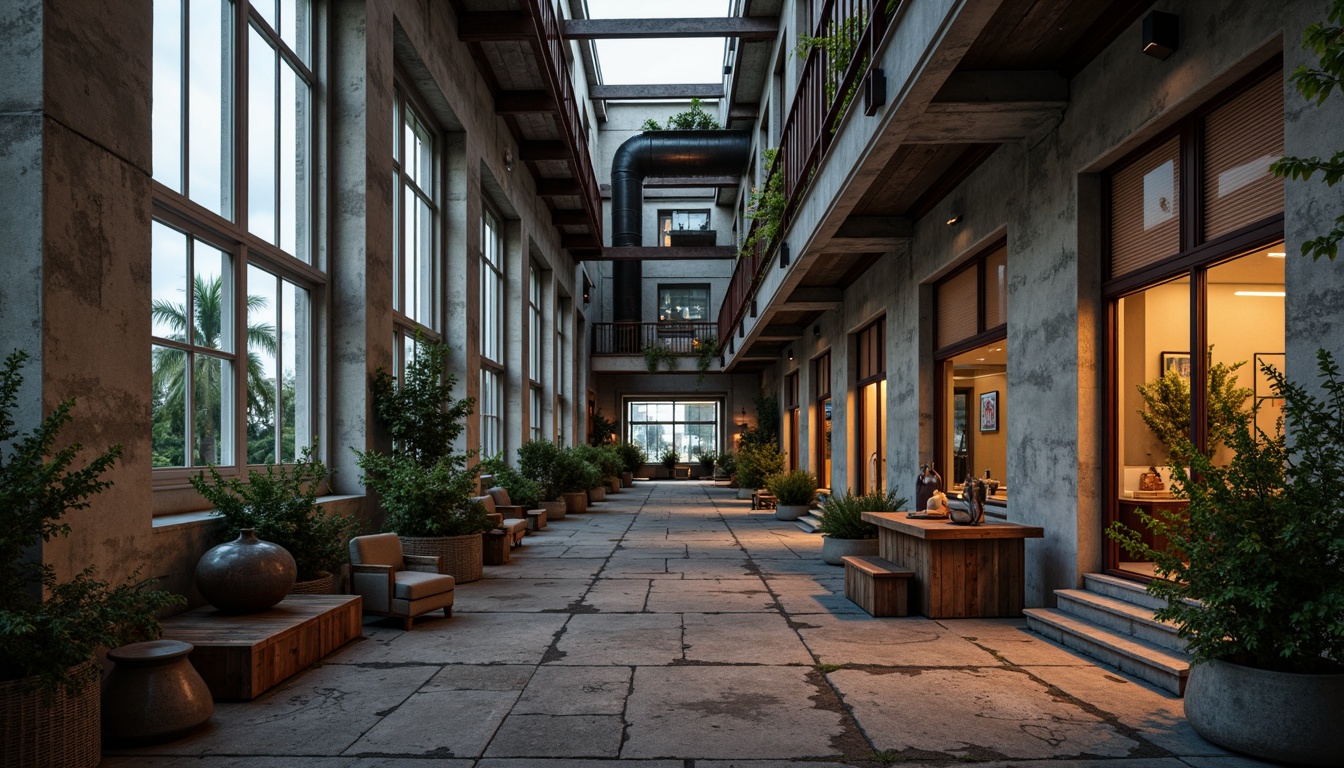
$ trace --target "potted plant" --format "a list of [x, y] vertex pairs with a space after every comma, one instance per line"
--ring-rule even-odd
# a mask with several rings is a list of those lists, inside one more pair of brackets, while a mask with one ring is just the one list
[[1171, 544], [1160, 551], [1144, 544], [1140, 533], [1117, 524], [1108, 531], [1129, 553], [1151, 559], [1159, 577], [1148, 584], [1148, 592], [1167, 601], [1155, 617], [1176, 622], [1194, 660], [1185, 695], [1185, 714], [1196, 731], [1211, 742], [1278, 763], [1337, 765], [1344, 746], [1336, 715], [1344, 709], [1344, 490], [1344, 384], [1332, 355], [1319, 352], [1320, 398], [1266, 365], [1261, 369], [1283, 404], [1283, 421], [1272, 435], [1255, 428], [1255, 412], [1220, 401], [1217, 418], [1228, 426], [1221, 441], [1234, 452], [1226, 466], [1185, 439], [1178, 447], [1190, 462], [1173, 470], [1173, 493], [1189, 503], [1183, 513], [1140, 514], [1142, 521]]
[[440, 556], [441, 572], [453, 575], [461, 584], [482, 578], [482, 533], [492, 527], [487, 513], [474, 501], [479, 466], [468, 467], [470, 455], [452, 450], [475, 403], [470, 399], [453, 400], [452, 391], [456, 379], [446, 372], [449, 350], [447, 344], [427, 342], [417, 336], [416, 354], [406, 366], [400, 386], [383, 368], [377, 371], [371, 386], [375, 411], [394, 441], [394, 449], [386, 454], [375, 451], [357, 452], [365, 486], [377, 493], [387, 514], [383, 530], [397, 533], [406, 554]]
[[537, 483], [540, 489], [540, 499], [538, 506], [547, 511], [547, 519], [551, 521], [564, 519], [567, 509], [567, 504], [562, 498], [562, 478], [559, 473], [563, 468], [557, 465], [563, 453], [561, 449], [551, 442], [542, 440], [534, 440], [526, 443], [518, 449], [518, 470], [525, 477]]
[[758, 444], [744, 444], [736, 454], [735, 463], [740, 488], [738, 499], [750, 499], [753, 492], [763, 487], [767, 477], [784, 471], [784, 458], [773, 443], [762, 443]]
[[616, 445], [616, 449], [621, 461], [621, 482], [624, 487], [633, 487], [634, 473], [640, 471], [648, 459], [646, 451], [641, 447], [627, 442]]
[[770, 475], [766, 479], [766, 485], [770, 492], [776, 499], [775, 519], [790, 521], [799, 519], [807, 513], [816, 496], [818, 481], [813, 473], [803, 470], [795, 470]]
[[542, 495], [541, 485], [506, 463], [500, 454], [481, 462], [481, 475], [491, 475], [493, 485], [504, 488], [513, 504], [528, 509], [539, 509]]
[[700, 477], [712, 477], [717, 459], [717, 453], [713, 451], [703, 450], [699, 452], [697, 457], [701, 472]]
[[597, 469], [568, 450], [560, 450], [552, 465], [554, 474], [554, 478], [568, 513], [583, 513], [588, 511], [588, 490], [599, 478]]
[[190, 479], [193, 487], [216, 508], [213, 513], [223, 518], [226, 524], [224, 540], [232, 540], [244, 529], [254, 529], [258, 538], [281, 546], [293, 556], [297, 567], [297, 580], [291, 592], [307, 594], [330, 594], [334, 592], [341, 568], [348, 558], [347, 544], [358, 525], [354, 518], [326, 513], [317, 502], [317, 496], [329, 474], [323, 462], [315, 456], [313, 448], [305, 448], [292, 468], [273, 464], [251, 473], [245, 482], [240, 478], [223, 479], [213, 465], [208, 467], [209, 480], [203, 472]]
[[846, 556], [873, 556], [878, 554], [878, 528], [862, 519], [863, 512], [887, 512], [898, 511], [906, 505], [907, 499], [896, 496], [895, 492], [883, 493], [877, 491], [857, 497], [847, 492], [843, 495], [832, 495], [823, 502], [818, 530], [823, 534], [822, 558], [825, 563], [838, 566], [843, 564], [842, 558]]
[[726, 450], [719, 453], [716, 458], [715, 467], [715, 474], [716, 478], [728, 478], [730, 482], [730, 487], [736, 482], [735, 478], [736, 472], [736, 462], [734, 453]]
[[676, 466], [680, 459], [680, 455], [675, 447], [670, 446], [665, 448], [660, 457], [660, 461], [669, 478], [675, 479], [675, 474]]
[[588, 484], [585, 489], [590, 503], [605, 501], [606, 495], [605, 473], [602, 469], [602, 464], [604, 459], [602, 451], [597, 447], [586, 444], [579, 444], [569, 449], [572, 454], [593, 469], [591, 473], [586, 469], [584, 471]]
[[603, 483], [612, 494], [621, 492], [622, 483], [620, 478], [623, 462], [620, 454], [614, 445], [603, 445], [598, 447], [597, 465], [603, 476]]
[[101, 757], [100, 668], [95, 656], [98, 649], [158, 638], [160, 612], [183, 603], [182, 597], [159, 591], [145, 591], [150, 581], [136, 581], [138, 572], [118, 586], [96, 579], [92, 566], [62, 582], [52, 567], [31, 557], [41, 543], [69, 533], [69, 525], [61, 521], [68, 510], [88, 508], [90, 498], [111, 484], [101, 478], [121, 454], [121, 446], [111, 447], [78, 469], [73, 466], [82, 446], [54, 447], [59, 432], [71, 419], [74, 400], [63, 401], [32, 430], [24, 434], [15, 428], [15, 413], [26, 352], [10, 354], [0, 370], [0, 765], [97, 766]]

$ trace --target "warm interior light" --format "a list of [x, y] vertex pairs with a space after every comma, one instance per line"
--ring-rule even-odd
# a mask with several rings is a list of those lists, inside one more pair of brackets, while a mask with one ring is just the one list
[[1262, 297], [1285, 297], [1285, 291], [1235, 291], [1234, 296]]
[[954, 214], [946, 222], [949, 226], [957, 224], [961, 220], [961, 216], [958, 214]]
[[1267, 256], [1271, 258], [1286, 258], [1286, 253], [1282, 252], [1268, 252]]

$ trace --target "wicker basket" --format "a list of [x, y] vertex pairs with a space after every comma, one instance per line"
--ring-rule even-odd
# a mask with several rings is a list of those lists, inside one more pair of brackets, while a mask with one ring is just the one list
[[420, 537], [398, 536], [404, 553], [410, 555], [438, 556], [440, 560], [440, 573], [452, 575], [458, 584], [467, 583], [481, 579], [483, 575], [483, 545], [481, 532], [462, 536], [444, 537]]
[[289, 594], [306, 594], [329, 595], [335, 593], [337, 574], [327, 573], [326, 575], [312, 580], [296, 582]]
[[83, 682], [72, 694], [60, 689], [52, 695], [32, 687], [32, 678], [0, 683], [0, 768], [27, 768], [31, 766], [48, 766], [64, 768], [94, 768], [101, 760], [100, 699], [100, 668], [94, 659], [72, 668], [72, 676]]

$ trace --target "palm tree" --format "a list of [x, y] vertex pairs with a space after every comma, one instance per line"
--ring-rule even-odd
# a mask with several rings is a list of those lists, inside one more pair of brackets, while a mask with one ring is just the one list
[[[152, 303], [152, 318], [171, 329], [167, 339], [213, 349], [222, 348], [224, 314], [222, 277], [207, 278], [197, 275], [193, 282], [194, 324], [189, 340], [186, 334], [190, 323], [186, 305], [159, 300]], [[219, 420], [223, 391], [222, 366], [218, 360], [203, 354], [196, 354], [192, 373], [195, 420], [199, 463], [215, 464], [215, 425]], [[247, 330], [247, 405], [249, 418], [264, 419], [272, 411], [275, 400], [274, 385], [266, 378], [260, 353], [265, 352], [275, 358], [278, 348], [275, 326], [265, 323], [249, 324]], [[186, 387], [186, 355], [178, 350], [160, 347], [154, 351], [152, 386], [164, 410], [179, 428], [185, 411]], [[266, 307], [266, 297], [249, 295], [245, 304], [249, 315]]]

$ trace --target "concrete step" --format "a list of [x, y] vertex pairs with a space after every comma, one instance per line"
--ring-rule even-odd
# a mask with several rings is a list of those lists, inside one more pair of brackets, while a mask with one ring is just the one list
[[1089, 622], [1123, 633], [1168, 650], [1184, 653], [1186, 649], [1186, 641], [1177, 635], [1177, 627], [1174, 623], [1161, 621], [1154, 618], [1152, 609], [1087, 590], [1062, 590], [1055, 590], [1059, 610]]
[[795, 521], [796, 526], [804, 531], [809, 533], [816, 532], [820, 525], [820, 517], [821, 513], [815, 511], [802, 517]]
[[1130, 636], [1096, 625], [1055, 609], [1025, 609], [1024, 613], [1028, 626], [1032, 631], [1127, 674], [1138, 678], [1179, 696], [1183, 693], [1189, 670], [1190, 656], [1159, 647]]
[[1092, 592], [1154, 610], [1164, 606], [1166, 601], [1148, 594], [1143, 583], [1101, 573], [1086, 573], [1084, 577], [1084, 588]]

